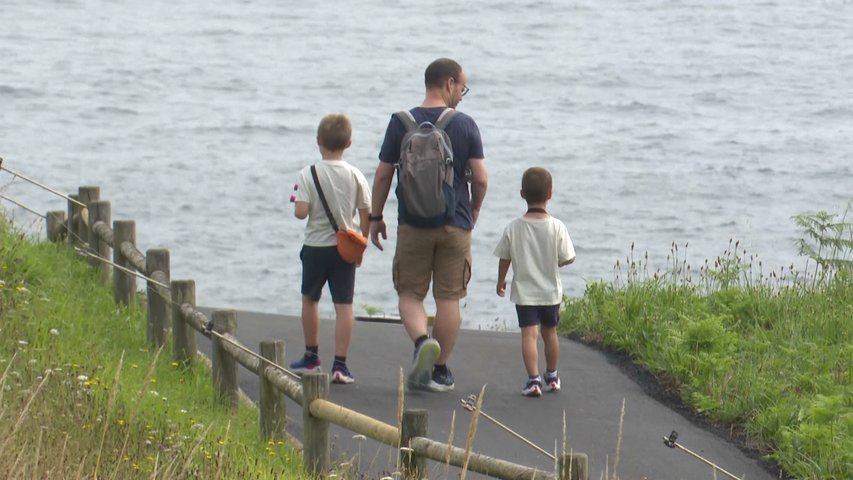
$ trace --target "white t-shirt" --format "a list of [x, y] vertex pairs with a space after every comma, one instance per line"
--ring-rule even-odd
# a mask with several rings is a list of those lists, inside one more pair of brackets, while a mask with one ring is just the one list
[[545, 218], [531, 218], [519, 217], [508, 224], [494, 252], [497, 257], [511, 260], [512, 278], [510, 300], [519, 305], [542, 306], [559, 304], [562, 300], [562, 286], [559, 270], [559, 263], [570, 261], [575, 258], [575, 252], [565, 225], [559, 219], [549, 216]]
[[[339, 228], [360, 231], [358, 209], [369, 208], [371, 195], [367, 181], [363, 174], [355, 167], [343, 160], [324, 160], [315, 163], [318, 178], [326, 200]], [[300, 171], [295, 201], [309, 203], [309, 213], [306, 227], [304, 244], [308, 246], [336, 246], [335, 233], [327, 217], [312, 177], [310, 166], [306, 166]]]

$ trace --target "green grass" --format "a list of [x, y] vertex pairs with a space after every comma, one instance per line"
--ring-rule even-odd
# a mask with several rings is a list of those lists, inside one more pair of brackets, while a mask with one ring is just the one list
[[629, 353], [633, 359], [679, 393], [683, 401], [715, 424], [731, 426], [744, 434], [751, 445], [779, 463], [786, 473], [801, 479], [853, 479], [853, 272], [850, 267], [853, 238], [851, 224], [824, 213], [796, 217], [797, 223], [805, 229], [801, 250], [808, 260], [802, 273], [791, 266], [764, 273], [761, 262], [734, 243], [719, 257], [695, 270], [687, 264], [684, 248], [672, 247], [668, 272], [649, 273], [646, 259], [638, 260], [629, 255], [626, 265], [617, 264], [614, 283], [589, 283], [582, 298], [565, 301], [560, 333], [577, 335], [588, 342]]
[[301, 456], [290, 444], [260, 441], [257, 410], [243, 407], [235, 414], [216, 401], [209, 371], [204, 365], [187, 367], [171, 362], [169, 347], [158, 353], [147, 346], [144, 307], [127, 308], [115, 305], [110, 288], [99, 285], [98, 275], [67, 247], [31, 241], [0, 217], [0, 469], [10, 478], [307, 478], [301, 466]]

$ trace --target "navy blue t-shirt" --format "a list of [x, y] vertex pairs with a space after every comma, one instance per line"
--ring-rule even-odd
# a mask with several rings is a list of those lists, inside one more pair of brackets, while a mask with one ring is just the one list
[[[449, 224], [470, 230], [474, 228], [469, 186], [466, 180], [466, 172], [469, 158], [480, 159], [485, 158], [479, 129], [473, 118], [459, 111], [445, 128], [450, 139], [454, 156], [454, 186], [457, 201], [455, 213]], [[393, 114], [386, 130], [385, 137], [379, 155], [379, 161], [396, 164], [400, 159], [400, 149], [403, 137], [406, 132], [404, 123]], [[415, 107], [410, 111], [418, 124], [428, 121], [434, 124], [446, 107]], [[404, 212], [398, 211], [399, 216], [398, 224], [407, 224]]]

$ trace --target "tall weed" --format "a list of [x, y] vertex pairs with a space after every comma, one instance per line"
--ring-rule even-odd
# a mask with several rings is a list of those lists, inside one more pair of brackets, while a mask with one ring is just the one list
[[582, 299], [565, 299], [560, 332], [572, 333], [589, 342], [626, 352], [651, 372], [676, 384], [683, 400], [714, 423], [726, 424], [746, 434], [751, 445], [779, 462], [786, 472], [799, 478], [853, 479], [853, 283], [851, 264], [853, 223], [822, 212], [794, 217], [803, 230], [803, 239], [798, 243], [801, 253], [807, 257], [806, 269], [799, 271], [792, 265], [767, 271], [757, 255], [746, 252], [733, 240], [721, 255], [693, 270], [687, 261], [686, 248], [672, 244], [667, 271], [650, 273], [647, 256], [636, 262], [632, 249], [624, 265], [617, 261], [614, 283], [589, 283]]

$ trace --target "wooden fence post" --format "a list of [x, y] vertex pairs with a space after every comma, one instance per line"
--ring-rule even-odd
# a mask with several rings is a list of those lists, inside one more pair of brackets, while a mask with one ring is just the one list
[[[89, 203], [89, 241], [91, 253], [96, 255], [102, 259], [108, 259], [111, 257], [109, 244], [101, 239], [93, 229], [94, 224], [99, 221], [110, 226], [111, 218], [111, 207], [108, 201], [97, 200]], [[105, 285], [110, 281], [110, 269], [109, 265], [95, 258], [90, 257], [89, 262], [91, 266], [100, 272], [102, 281]]]
[[46, 215], [47, 239], [51, 242], [61, 242], [65, 233], [66, 211], [48, 211]]
[[[129, 242], [134, 245], [136, 244], [135, 231], [135, 222], [131, 220], [117, 220], [113, 222], [114, 243], [113, 248], [113, 263], [129, 270], [133, 270], [134, 268], [121, 252], [121, 245], [125, 242]], [[116, 268], [113, 273], [114, 293], [114, 300], [125, 305], [130, 305], [136, 302], [136, 276]]]
[[[220, 400], [227, 404], [233, 409], [237, 407], [239, 396], [237, 373], [237, 362], [223, 347], [224, 340], [216, 337], [213, 343], [212, 370], [215, 389], [218, 393]], [[229, 334], [236, 336], [237, 331], [236, 310], [217, 310], [212, 313], [213, 329], [220, 334]]]
[[[166, 329], [172, 324], [168, 317], [171, 313], [170, 302], [171, 298], [169, 290], [157, 286], [149, 280], [147, 284], [148, 316], [148, 341], [158, 348], [165, 343]], [[162, 272], [162, 276], [158, 275], [165, 285], [169, 285], [170, 265], [170, 258], [168, 249], [149, 249], [146, 253], [146, 275], [153, 279], [155, 272]]]
[[[81, 246], [82, 242], [78, 229], [79, 223], [78, 217], [80, 213], [81, 209], [78, 204], [73, 201], [69, 200], [67, 204], [67, 216], [66, 220], [67, 224], [66, 229], [67, 234], [66, 239], [67, 243], [72, 246]], [[79, 202], [79, 194], [69, 194], [68, 197]]]
[[559, 472], [559, 480], [589, 480], [588, 463], [588, 455], [581, 453], [562, 454], [558, 460]]
[[189, 324], [184, 320], [180, 309], [183, 304], [189, 304], [193, 307], [196, 307], [195, 288], [195, 282], [192, 280], [173, 280], [171, 284], [172, 312], [173, 352], [174, 361], [188, 365], [192, 363], [197, 352], [197, 344], [195, 332]]
[[89, 207], [91, 203], [100, 199], [100, 187], [96, 186], [79, 186], [78, 191], [79, 201], [87, 207], [85, 208], [79, 208], [79, 213], [76, 231], [82, 243], [88, 244], [89, 248], [87, 251], [91, 252], [92, 239], [90, 238], [89, 217], [90, 211]]
[[328, 422], [312, 416], [309, 407], [312, 401], [319, 398], [324, 399], [328, 398], [329, 384], [328, 373], [308, 373], [302, 376], [303, 392], [303, 403], [302, 407], [303, 415], [303, 462], [306, 469], [315, 475], [322, 475], [329, 467], [329, 427]]
[[[263, 375], [267, 365], [261, 361], [259, 374], [260, 384], [260, 428], [262, 440], [281, 440], [285, 439], [286, 417], [286, 410], [285, 395], [281, 392]], [[260, 343], [260, 355], [275, 364], [281, 365], [285, 357], [285, 346], [282, 340], [271, 341], [267, 340]]]
[[410, 439], [414, 437], [427, 437], [428, 414], [427, 410], [421, 409], [411, 409], [403, 412], [400, 434], [400, 463], [404, 472], [404, 478], [418, 479], [427, 477], [426, 459], [415, 455], [409, 448]]

